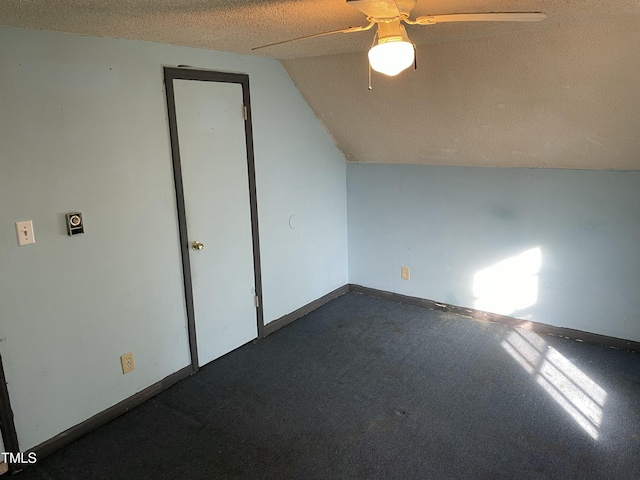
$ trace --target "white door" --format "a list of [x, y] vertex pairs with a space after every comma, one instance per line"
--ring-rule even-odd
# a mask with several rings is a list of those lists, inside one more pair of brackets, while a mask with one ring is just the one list
[[[254, 300], [255, 289], [251, 217], [242, 88], [242, 84], [191, 80], [173, 80], [174, 94], [186, 217], [195, 319], [195, 331], [199, 366], [206, 364], [257, 337], [257, 315]], [[200, 251], [192, 248], [194, 242], [202, 243], [203, 247]]]

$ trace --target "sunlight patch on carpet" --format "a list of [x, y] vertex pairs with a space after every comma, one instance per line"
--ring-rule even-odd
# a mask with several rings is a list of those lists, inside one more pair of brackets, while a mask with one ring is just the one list
[[512, 330], [501, 345], [537, 382], [591, 438], [597, 440], [607, 394], [602, 388], [553, 347], [549, 346], [538, 334], [524, 330]]

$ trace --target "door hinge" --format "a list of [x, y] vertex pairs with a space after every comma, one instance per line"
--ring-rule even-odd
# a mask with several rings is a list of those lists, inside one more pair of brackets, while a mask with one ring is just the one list
[[256, 308], [259, 308], [260, 304], [258, 295], [256, 294], [254, 294], [254, 303]]
[[246, 105], [243, 105], [243, 117], [245, 121], [248, 120], [248, 111]]

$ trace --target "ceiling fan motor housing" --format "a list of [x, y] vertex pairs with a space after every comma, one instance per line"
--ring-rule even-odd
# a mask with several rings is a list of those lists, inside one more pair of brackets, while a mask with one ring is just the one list
[[391, 42], [398, 42], [402, 41], [411, 43], [404, 27], [399, 20], [391, 22], [382, 22], [378, 23], [378, 39], [377, 43], [379, 44]]
[[402, 16], [409, 16], [409, 15], [416, 4], [416, 0], [347, 0], [347, 4], [361, 11], [368, 17], [379, 20], [392, 19]]

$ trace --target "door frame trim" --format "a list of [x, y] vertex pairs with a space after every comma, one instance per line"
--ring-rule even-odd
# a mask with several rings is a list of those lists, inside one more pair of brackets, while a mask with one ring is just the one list
[[249, 76], [245, 74], [231, 73], [170, 67], [164, 67], [164, 75], [175, 187], [185, 296], [189, 342], [192, 372], [196, 373], [199, 369], [196, 335], [195, 310], [194, 306], [187, 226], [182, 173], [178, 136], [173, 80], [185, 80], [241, 84], [243, 95], [243, 102], [247, 112], [245, 122], [245, 134], [252, 235], [255, 293], [258, 299], [258, 304], [256, 308], [256, 315], [258, 338], [262, 338], [264, 334], [264, 328], [259, 233], [256, 180], [249, 81]]
[[[0, 430], [3, 440], [4, 448], [5, 452], [18, 453], [20, 450], [19, 445], [10, 398], [1, 355], [0, 356]], [[14, 473], [18, 468], [14, 463], [8, 463], [9, 472]]]

